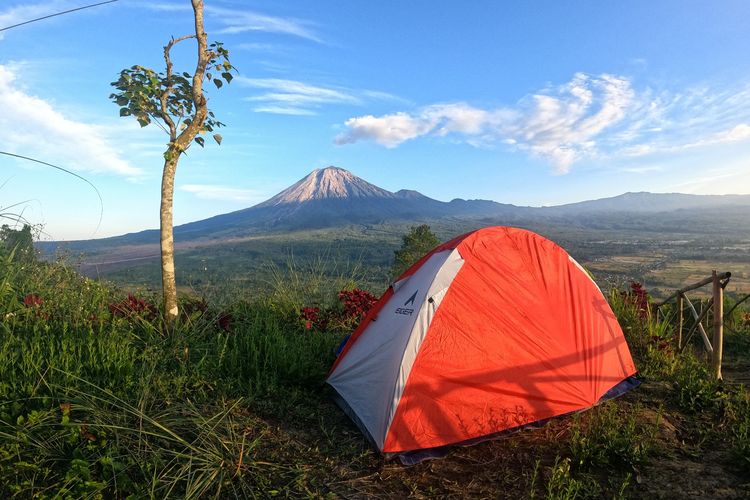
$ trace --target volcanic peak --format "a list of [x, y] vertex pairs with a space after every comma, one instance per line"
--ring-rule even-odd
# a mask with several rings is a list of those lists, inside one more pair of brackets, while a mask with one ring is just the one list
[[314, 200], [360, 198], [395, 198], [395, 194], [367, 182], [342, 168], [331, 166], [321, 169], [315, 169], [311, 173], [288, 188], [266, 201], [257, 206], [264, 207], [288, 204], [296, 204]]

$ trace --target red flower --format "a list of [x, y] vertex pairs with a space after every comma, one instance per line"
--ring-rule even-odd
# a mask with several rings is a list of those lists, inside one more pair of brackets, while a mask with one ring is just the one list
[[37, 307], [42, 305], [44, 301], [39, 295], [33, 294], [28, 294], [23, 298], [23, 303], [25, 307]]

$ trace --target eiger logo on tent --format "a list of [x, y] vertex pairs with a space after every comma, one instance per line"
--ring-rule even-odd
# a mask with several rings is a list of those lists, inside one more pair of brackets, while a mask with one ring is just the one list
[[[407, 315], [412, 315], [414, 311], [413, 307], [411, 308], [401, 307], [403, 308], [397, 308], [395, 311], [396, 314]], [[412, 295], [404, 304], [404, 306], [410, 305], [413, 306], [418, 292], [417, 289]]]

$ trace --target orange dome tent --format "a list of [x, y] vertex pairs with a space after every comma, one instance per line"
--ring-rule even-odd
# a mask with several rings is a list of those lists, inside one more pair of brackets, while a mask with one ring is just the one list
[[337, 401], [378, 449], [389, 457], [398, 456], [406, 463], [441, 454], [447, 445], [471, 444], [507, 431], [587, 408], [637, 385], [634, 365], [620, 327], [602, 292], [581, 266], [558, 245], [530, 231], [506, 227], [492, 227], [465, 234], [435, 248], [401, 276], [380, 299], [352, 335], [330, 371], [328, 382], [335, 391]]

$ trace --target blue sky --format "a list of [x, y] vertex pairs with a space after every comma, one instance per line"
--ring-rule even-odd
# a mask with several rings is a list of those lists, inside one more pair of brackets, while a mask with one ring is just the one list
[[[388, 190], [413, 189], [440, 200], [481, 198], [522, 205], [549, 205], [613, 196], [628, 191], [677, 192], [704, 194], [750, 193], [750, 29], [749, 1], [511, 2], [479, 1], [206, 1], [206, 28], [210, 39], [224, 42], [239, 73], [229, 87], [209, 90], [209, 105], [226, 126], [222, 146], [192, 147], [180, 163], [176, 179], [175, 220], [178, 224], [250, 206], [271, 196], [316, 168], [336, 164]], [[159, 190], [165, 135], [154, 126], [141, 129], [134, 120], [121, 118], [108, 97], [120, 69], [136, 64], [162, 69], [161, 49], [169, 38], [191, 33], [192, 20], [189, 0], [123, 0], [0, 32], [0, 149], [53, 163], [84, 176], [98, 188], [105, 202], [99, 229], [99, 199], [86, 183], [48, 168], [0, 156], [0, 208], [15, 204], [31, 222], [44, 224], [46, 238], [73, 239], [109, 236], [158, 227]], [[0, 28], [88, 3], [84, 0], [1, 1]], [[186, 40], [174, 50], [178, 71], [193, 71], [194, 44]]]

